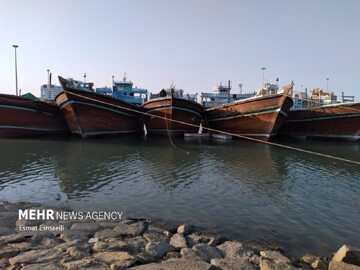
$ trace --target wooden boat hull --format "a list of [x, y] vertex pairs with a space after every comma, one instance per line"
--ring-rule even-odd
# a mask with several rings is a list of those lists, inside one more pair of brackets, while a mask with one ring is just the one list
[[172, 97], [166, 97], [164, 98], [158, 98], [147, 102], [143, 104], [142, 109], [147, 115], [143, 116], [146, 127], [147, 133], [153, 135], [178, 136], [184, 136], [184, 133], [196, 133], [204, 116], [204, 108], [198, 103], [187, 99]]
[[142, 133], [143, 127], [138, 107], [132, 105], [117, 99], [107, 96], [86, 91], [69, 88], [58, 94], [56, 98], [56, 102], [65, 118], [73, 135], [82, 138], [113, 137], [128, 134]]
[[65, 134], [69, 132], [67, 124], [59, 110], [55, 104], [52, 104], [38, 100], [33, 100], [22, 97], [12, 95], [0, 94], [0, 137], [15, 137], [38, 136], [42, 136], [60, 134]]
[[241, 136], [267, 141], [275, 136], [284, 122], [293, 103], [291, 98], [287, 96], [291, 88], [291, 85], [284, 89], [284, 94], [275, 94], [245, 99], [230, 103], [210, 108], [205, 111], [207, 116], [209, 127], [215, 131], [230, 133], [232, 135], [241, 135], [234, 138], [241, 138]]
[[360, 141], [360, 102], [357, 103], [347, 103], [328, 105], [316, 108], [312, 108], [291, 110], [288, 117], [280, 131], [280, 134], [295, 137], [339, 140], [350, 141]]

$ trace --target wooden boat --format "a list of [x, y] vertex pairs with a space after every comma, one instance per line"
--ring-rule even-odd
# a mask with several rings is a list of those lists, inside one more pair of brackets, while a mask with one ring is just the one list
[[308, 138], [329, 139], [351, 141], [360, 141], [360, 102], [352, 102], [350, 103], [342, 103], [319, 106], [321, 107], [295, 109], [290, 111], [289, 115], [279, 133], [285, 135], [295, 137]]
[[31, 99], [13, 95], [0, 94], [0, 137], [21, 137], [30, 136], [51, 135], [68, 133], [69, 130], [65, 120], [56, 105], [42, 101], [38, 99]]
[[209, 108], [205, 110], [209, 127], [220, 132], [225, 132], [242, 136], [249, 137], [265, 141], [269, 140], [276, 135], [279, 129], [284, 122], [290, 109], [292, 106], [292, 99], [288, 95], [292, 88], [292, 84], [287, 86], [279, 93], [259, 95], [252, 97], [221, 105]]
[[290, 111], [289, 115], [278, 134], [302, 139], [311, 138], [316, 139], [354, 141], [360, 140], [360, 102], [354, 102], [355, 96], [345, 96], [342, 91], [340, 102], [334, 92], [326, 91], [320, 88], [314, 88], [308, 93], [306, 88], [305, 91], [292, 91], [292, 95], [294, 103], [293, 107]]
[[73, 87], [72, 82], [59, 76], [59, 80], [64, 90], [56, 96], [56, 102], [64, 116], [73, 135], [83, 138], [105, 137], [122, 135], [127, 134], [141, 133], [143, 130], [139, 107], [109, 96], [95, 93], [86, 89], [82, 89], [79, 87]]
[[201, 105], [193, 100], [187, 98], [182, 95], [182, 91], [178, 91], [171, 87], [170, 89], [161, 91], [158, 98], [151, 99], [143, 104], [141, 108], [146, 113], [143, 117], [146, 128], [148, 134], [172, 136], [184, 136], [185, 133], [195, 133], [198, 131], [200, 124], [204, 117], [204, 110]]

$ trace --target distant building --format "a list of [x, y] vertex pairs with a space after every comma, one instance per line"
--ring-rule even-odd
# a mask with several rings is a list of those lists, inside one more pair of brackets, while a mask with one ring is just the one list
[[46, 101], [54, 102], [56, 95], [60, 93], [64, 89], [60, 86], [58, 86], [50, 84], [45, 84], [41, 86], [41, 100]]

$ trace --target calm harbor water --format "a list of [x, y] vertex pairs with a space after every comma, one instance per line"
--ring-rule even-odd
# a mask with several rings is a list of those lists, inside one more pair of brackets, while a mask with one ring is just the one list
[[[358, 244], [360, 233], [360, 166], [348, 163], [258, 143], [243, 141], [187, 141], [181, 138], [174, 140], [175, 149], [167, 138], [124, 137], [117, 139], [105, 140], [49, 139], [0, 139], [0, 199], [12, 202], [25, 201], [43, 203], [49, 205], [68, 205], [77, 211], [108, 210], [123, 211], [125, 217], [143, 217], [172, 222], [187, 222], [214, 232], [241, 240], [263, 239], [281, 246], [291, 255], [300, 256], [307, 252], [328, 257], [343, 244]], [[351, 143], [288, 141], [288, 145], [354, 160], [360, 161], [360, 143]]]

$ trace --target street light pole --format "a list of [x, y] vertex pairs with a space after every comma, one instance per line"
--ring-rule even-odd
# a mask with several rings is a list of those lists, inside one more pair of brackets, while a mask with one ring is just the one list
[[15, 70], [16, 86], [16, 96], [18, 96], [18, 83], [17, 68], [17, 54], [16, 50], [18, 47], [18, 45], [13, 45], [13, 46], [15, 49]]

